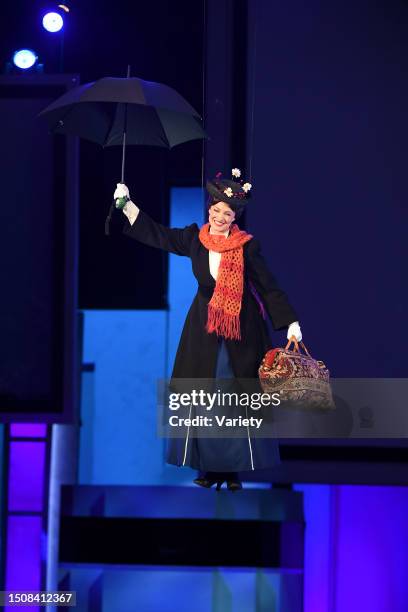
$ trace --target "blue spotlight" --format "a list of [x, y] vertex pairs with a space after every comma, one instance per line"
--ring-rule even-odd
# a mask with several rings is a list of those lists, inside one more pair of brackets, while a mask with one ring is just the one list
[[14, 53], [13, 58], [13, 62], [15, 66], [23, 70], [26, 70], [32, 67], [36, 62], [38, 58], [32, 50], [28, 49], [20, 49]]
[[45, 29], [49, 32], [58, 32], [62, 29], [64, 24], [62, 16], [58, 13], [54, 12], [49, 12], [43, 17], [42, 24]]

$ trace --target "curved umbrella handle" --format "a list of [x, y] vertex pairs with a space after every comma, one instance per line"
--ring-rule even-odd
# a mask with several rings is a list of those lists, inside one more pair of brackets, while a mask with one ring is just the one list
[[110, 235], [110, 230], [109, 230], [112, 214], [114, 210], [115, 204], [115, 200], [113, 200], [111, 206], [110, 206], [108, 214], [105, 221], [105, 235], [108, 236]]

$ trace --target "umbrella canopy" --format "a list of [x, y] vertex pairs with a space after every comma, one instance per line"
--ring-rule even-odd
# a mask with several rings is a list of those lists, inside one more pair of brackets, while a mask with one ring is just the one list
[[169, 148], [190, 140], [205, 138], [206, 134], [200, 124], [200, 116], [190, 104], [175, 90], [163, 84], [143, 80], [137, 77], [127, 78], [106, 77], [94, 82], [81, 85], [69, 91], [55, 101], [39, 114], [47, 119], [51, 133], [76, 135], [104, 146], [123, 145], [124, 141], [123, 136], [126, 132], [126, 144], [159, 146]]
[[[136, 77], [131, 78], [129, 65], [127, 78], [106, 77], [94, 82], [81, 85], [67, 92], [42, 111], [39, 115], [46, 118], [51, 133], [75, 135], [104, 146], [122, 145], [122, 161], [121, 182], [124, 183], [126, 145], [146, 145], [170, 148], [187, 141], [205, 138], [206, 134], [200, 124], [201, 117], [188, 102], [172, 88], [162, 84], [143, 80]], [[105, 223], [105, 234], [109, 236], [109, 225], [114, 206], [113, 201]]]

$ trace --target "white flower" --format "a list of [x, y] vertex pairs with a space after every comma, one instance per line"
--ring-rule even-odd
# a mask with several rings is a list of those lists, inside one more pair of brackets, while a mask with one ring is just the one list
[[232, 189], [233, 188], [229, 187], [225, 189], [224, 192], [228, 197], [232, 197], [233, 193]]
[[243, 190], [247, 193], [252, 187], [253, 186], [249, 183], [245, 183], [242, 187]]
[[232, 171], [232, 176], [239, 178], [241, 175], [241, 171], [237, 168], [233, 168]]

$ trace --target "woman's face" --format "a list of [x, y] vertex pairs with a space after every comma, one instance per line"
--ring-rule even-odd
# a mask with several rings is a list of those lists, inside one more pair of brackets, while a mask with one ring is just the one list
[[231, 224], [235, 218], [235, 212], [225, 203], [220, 201], [212, 205], [209, 209], [209, 220], [211, 231], [211, 233], [217, 234], [221, 234], [225, 232], [230, 229]]

